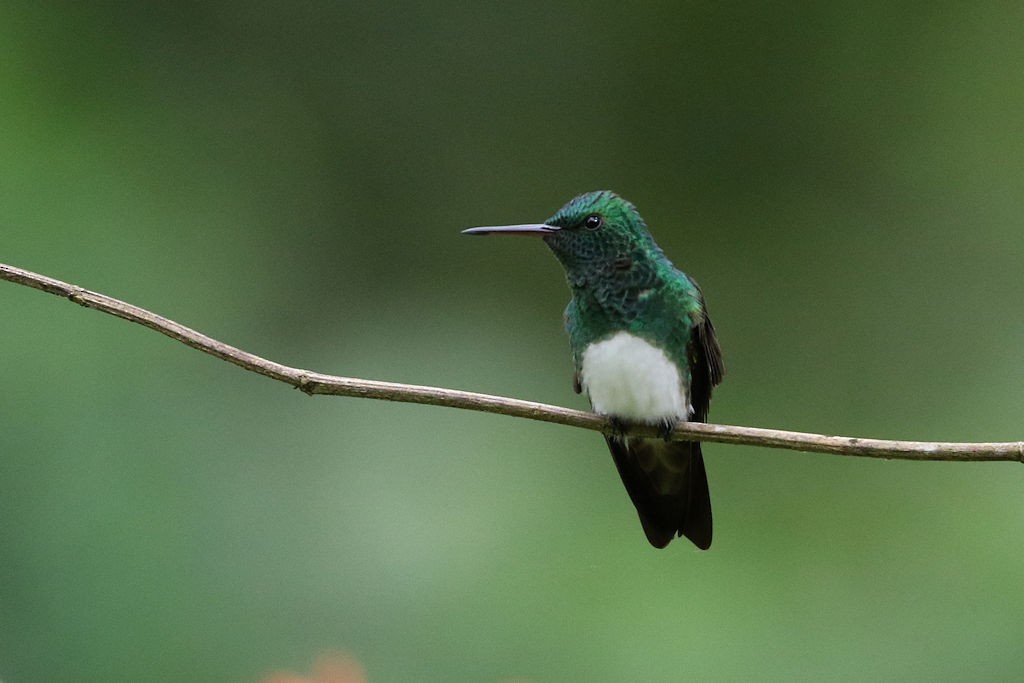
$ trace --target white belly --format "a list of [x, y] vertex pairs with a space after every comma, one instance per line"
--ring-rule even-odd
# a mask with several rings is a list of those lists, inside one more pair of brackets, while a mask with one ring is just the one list
[[665, 420], [689, 419], [691, 411], [685, 386], [678, 369], [665, 353], [645, 340], [625, 332], [619, 332], [610, 338], [590, 345], [584, 351], [581, 363], [581, 385], [587, 392], [595, 412], [640, 422], [653, 423]]

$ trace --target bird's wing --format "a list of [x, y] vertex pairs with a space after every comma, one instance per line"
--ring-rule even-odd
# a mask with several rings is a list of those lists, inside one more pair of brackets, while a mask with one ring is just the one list
[[722, 380], [725, 372], [722, 356], [713, 325], [705, 309], [702, 305], [701, 318], [693, 328], [688, 350], [688, 359], [691, 373], [690, 400], [694, 411], [692, 420], [702, 422], [706, 420], [713, 387], [718, 385]]

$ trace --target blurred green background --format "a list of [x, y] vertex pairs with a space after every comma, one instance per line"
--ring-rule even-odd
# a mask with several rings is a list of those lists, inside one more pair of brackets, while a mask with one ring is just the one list
[[[637, 204], [668, 256], [703, 285], [729, 369], [711, 407], [713, 421], [875, 437], [938, 440], [1024, 439], [1024, 271], [1024, 6], [1020, 3], [441, 3], [137, 4], [98, 2], [0, 6], [0, 260], [124, 299], [273, 360], [325, 372], [490, 392], [580, 408], [560, 316], [568, 295], [559, 265], [539, 242], [459, 237], [464, 226], [542, 220], [579, 191], [612, 188]], [[352, 399], [314, 398], [205, 356], [147, 330], [22, 287], [0, 282], [0, 677], [5, 681], [254, 681], [273, 669], [306, 670], [318, 652], [346, 649], [363, 661], [371, 681], [871, 680], [1010, 680], [1024, 671], [1024, 470], [1012, 464], [914, 464], [713, 445], [705, 448], [716, 516], [716, 544], [705, 554], [680, 540], [661, 553], [649, 547], [598, 434], [498, 416]]]

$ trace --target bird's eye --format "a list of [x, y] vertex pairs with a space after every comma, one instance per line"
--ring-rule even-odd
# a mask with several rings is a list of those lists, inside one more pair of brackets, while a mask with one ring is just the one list
[[603, 224], [603, 220], [601, 216], [596, 214], [592, 214], [585, 219], [583, 223], [584, 227], [589, 230], [597, 230]]

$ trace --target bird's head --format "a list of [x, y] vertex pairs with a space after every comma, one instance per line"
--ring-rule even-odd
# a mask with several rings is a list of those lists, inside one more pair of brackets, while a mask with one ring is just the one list
[[543, 223], [472, 228], [463, 232], [467, 234], [506, 234], [529, 235], [542, 237], [568, 272], [570, 279], [583, 271], [629, 268], [635, 260], [661, 253], [653, 241], [645, 223], [634, 206], [626, 200], [611, 191], [595, 191], [576, 196]]

